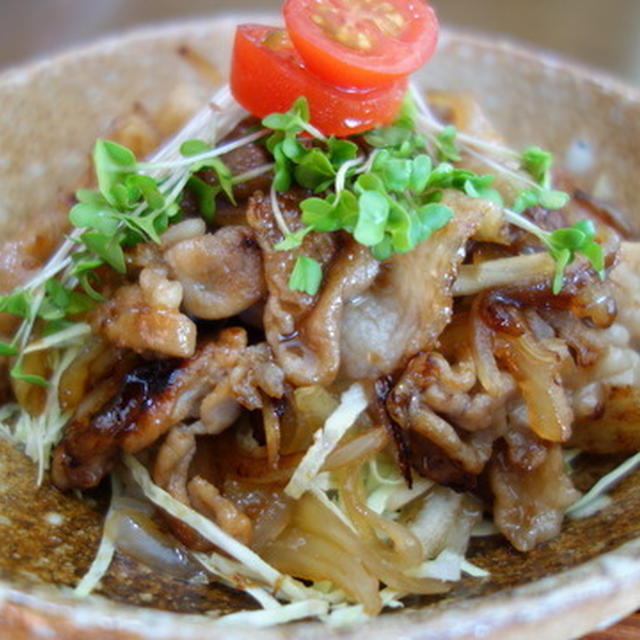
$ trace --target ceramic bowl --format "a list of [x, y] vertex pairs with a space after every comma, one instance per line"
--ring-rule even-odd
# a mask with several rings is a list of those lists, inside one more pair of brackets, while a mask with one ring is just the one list
[[[47, 485], [36, 489], [33, 469], [22, 456], [0, 441], [0, 636], [16, 640], [42, 638], [133, 640], [224, 638], [231, 640], [366, 638], [370, 640], [420, 639], [459, 640], [470, 638], [569, 639], [627, 614], [640, 605], [640, 474], [629, 476], [613, 493], [613, 504], [593, 517], [568, 523], [556, 540], [528, 554], [519, 554], [495, 538], [475, 546], [470, 559], [491, 572], [490, 579], [464, 581], [449, 595], [440, 601], [418, 601], [403, 610], [387, 613], [355, 629], [332, 630], [314, 621], [267, 629], [217, 625], [206, 611], [230, 611], [246, 604], [242, 597], [221, 588], [208, 588], [154, 573], [118, 555], [102, 585], [103, 597], [78, 600], [69, 592], [90, 563], [100, 535], [100, 508], [71, 496], [63, 496]], [[0, 223], [5, 231], [16, 227], [18, 221], [50, 206], [85, 180], [92, 141], [109, 130], [114, 120], [140, 103], [152, 116], [157, 113], [175, 83], [186, 83], [205, 95], [225, 79], [234, 24], [238, 21], [257, 21], [256, 16], [224, 17], [139, 31], [0, 75]], [[434, 59], [416, 80], [426, 88], [467, 90], [476, 96], [508, 141], [517, 149], [533, 143], [554, 150], [561, 162], [576, 144], [593, 150], [578, 179], [584, 189], [606, 194], [626, 213], [636, 236], [640, 234], [640, 198], [637, 184], [640, 167], [640, 94], [612, 80], [514, 45], [446, 31]], [[204, 75], [193, 66], [193, 55], [214, 65]]]

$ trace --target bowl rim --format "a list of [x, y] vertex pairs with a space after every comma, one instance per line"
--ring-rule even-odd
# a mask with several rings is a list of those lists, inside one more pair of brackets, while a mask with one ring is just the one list
[[609, 625], [635, 610], [640, 602], [640, 537], [578, 566], [523, 585], [483, 596], [382, 615], [357, 626], [334, 629], [318, 621], [295, 622], [285, 626], [266, 628], [217, 621], [204, 615], [182, 614], [118, 603], [99, 596], [79, 598], [68, 588], [59, 588], [52, 585], [16, 586], [5, 580], [0, 580], [0, 630], [25, 625], [32, 635], [23, 638], [41, 637], [43, 629], [62, 634], [54, 637], [75, 638], [71, 631], [110, 640], [186, 640], [201, 637], [206, 633], [223, 630], [227, 640], [329, 640], [333, 638], [352, 640], [366, 636], [376, 640], [396, 640], [400, 631], [404, 640], [461, 640], [483, 637], [506, 640], [516, 637], [520, 640], [559, 639], [572, 638]]
[[[193, 18], [159, 21], [107, 33], [92, 41], [83, 41], [22, 61], [0, 70], [0, 84], [23, 83], [27, 77], [58, 65], [66, 59], [90, 55], [99, 52], [103, 53], [128, 43], [150, 40], [160, 37], [170, 37], [187, 31], [193, 34], [200, 32], [205, 34], [213, 26], [232, 26], [245, 21], [255, 22], [264, 20], [279, 21], [278, 15], [272, 11], [240, 12], [223, 11], [210, 14], [205, 18]], [[451, 26], [442, 26], [436, 51], [453, 40], [531, 62], [536, 62], [555, 71], [564, 72], [635, 102], [640, 100], [640, 86], [634, 86], [613, 73], [593, 65], [575, 59], [565, 54], [531, 44], [520, 42], [506, 35], [493, 35], [467, 28]]]
[[[400, 631], [405, 640], [459, 640], [478, 637], [513, 638], [537, 640], [544, 634], [551, 640], [578, 636], [601, 626], [605, 626], [630, 613], [640, 605], [640, 541], [640, 536], [583, 564], [529, 583], [492, 594], [381, 616], [356, 628], [341, 629], [335, 636], [346, 639], [362, 637], [363, 632], [376, 640], [396, 639]], [[175, 640], [198, 637], [222, 629], [229, 640], [329, 639], [334, 633], [325, 624], [316, 621], [292, 623], [286, 626], [264, 629], [231, 624], [222, 626], [206, 616], [152, 610], [114, 602], [98, 596], [80, 600], [68, 589], [52, 585], [18, 586], [0, 575], [0, 632], [4, 628], [23, 630], [25, 638], [36, 637], [43, 629], [72, 639], [76, 631], [96, 633], [96, 637], [133, 640], [148, 638]], [[138, 43], [185, 34], [209, 33], [212, 28], [228, 28], [247, 17], [252, 21], [273, 18], [273, 13], [224, 12], [205, 19], [190, 19], [148, 25], [105, 36], [89, 44], [83, 44], [0, 71], [0, 86], [20, 85], [72, 58], [100, 55]], [[481, 48], [496, 55], [513, 57], [567, 75], [626, 101], [640, 105], [640, 88], [628, 85], [614, 76], [551, 52], [520, 44], [508, 38], [496, 38], [464, 29], [444, 28], [440, 45], [466, 45]]]

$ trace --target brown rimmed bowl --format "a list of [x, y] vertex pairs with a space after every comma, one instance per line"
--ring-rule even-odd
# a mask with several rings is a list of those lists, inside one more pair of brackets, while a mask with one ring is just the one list
[[[468, 638], [569, 639], [611, 622], [640, 606], [640, 474], [632, 474], [613, 491], [613, 504], [592, 517], [567, 523], [559, 538], [525, 556], [494, 539], [475, 547], [471, 560], [491, 571], [490, 579], [466, 580], [442, 601], [413, 603], [405, 610], [387, 613], [358, 628], [334, 630], [312, 621], [268, 629], [216, 625], [210, 612], [241, 608], [246, 601], [227, 590], [188, 584], [172, 577], [157, 575], [122, 556], [116, 559], [102, 585], [103, 596], [79, 601], [69, 591], [88, 567], [100, 536], [100, 504], [62, 495], [47, 485], [36, 489], [34, 469], [22, 456], [0, 440], [0, 638], [43, 638], [131, 640], [223, 638], [231, 640], [366, 638], [373, 640], [418, 639], [459, 640]], [[177, 82], [189, 84], [205, 94], [224, 81], [235, 22], [260, 21], [260, 16], [223, 17], [139, 31], [0, 75], [0, 226], [8, 232], [21, 220], [52, 205], [84, 181], [93, 140], [109, 130], [114, 120], [140, 103], [153, 116]], [[606, 195], [625, 212], [636, 236], [640, 235], [640, 197], [636, 181], [640, 171], [640, 93], [601, 75], [509, 44], [453, 32], [445, 32], [437, 54], [417, 80], [423, 87], [473, 92], [514, 148], [534, 143], [555, 151], [560, 162], [576, 144], [592, 149], [592, 162], [582, 167], [580, 186]], [[210, 62], [214, 71], [200, 74], [184, 51]]]

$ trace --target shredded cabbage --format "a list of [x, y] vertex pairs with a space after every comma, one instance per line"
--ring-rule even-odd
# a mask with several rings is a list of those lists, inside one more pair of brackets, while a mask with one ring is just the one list
[[[356, 604], [354, 605], [344, 604], [334, 608], [327, 614], [319, 617], [321, 620], [330, 627], [338, 628], [348, 626], [354, 626], [365, 622], [371, 618], [364, 613], [362, 604]], [[406, 594], [401, 594], [391, 589], [385, 588], [380, 591], [380, 597], [385, 608], [396, 609], [403, 608], [404, 604], [399, 599]]]
[[[59, 440], [71, 414], [61, 410], [58, 397], [58, 387], [62, 375], [78, 354], [82, 345], [91, 334], [91, 328], [85, 323], [77, 323], [56, 333], [28, 343], [35, 320], [35, 315], [23, 323], [15, 337], [23, 355], [42, 350], [49, 350], [53, 374], [50, 376], [45, 409], [39, 416], [33, 416], [17, 405], [10, 405], [0, 418], [0, 434], [24, 451], [38, 465], [38, 484], [42, 483], [44, 473], [49, 467], [52, 449]], [[150, 159], [157, 168], [149, 171], [149, 175], [161, 176], [165, 167], [186, 161], [179, 151], [184, 141], [195, 138], [210, 140], [214, 143], [229, 133], [247, 113], [231, 96], [230, 88], [226, 85], [212, 97], [211, 101], [182, 128], [178, 134], [152, 155]], [[71, 255], [83, 230], [75, 229], [66, 239], [42, 269], [25, 287], [34, 290], [34, 310], [40, 303], [44, 295], [44, 284], [48, 279], [61, 273], [71, 262]], [[178, 172], [162, 187], [182, 190], [188, 177], [188, 166]], [[72, 288], [78, 283], [73, 276], [66, 284]], [[190, 157], [187, 164], [197, 161], [197, 157]]]
[[571, 518], [577, 519], [589, 516], [607, 505], [610, 501], [602, 500], [606, 493], [625, 477], [640, 466], [640, 453], [637, 453], [628, 459], [603, 477], [586, 493], [566, 509], [566, 515]]
[[342, 394], [340, 404], [326, 421], [324, 427], [314, 433], [314, 441], [305, 454], [292, 476], [285, 489], [285, 493], [295, 499], [299, 499], [304, 493], [310, 489], [313, 481], [320, 471], [324, 462], [343, 436], [353, 425], [368, 403], [364, 390], [360, 384], [356, 383]]
[[[331, 626], [344, 626], [368, 619], [361, 604], [352, 604], [343, 590], [326, 581], [307, 586], [292, 576], [283, 574], [263, 560], [250, 549], [224, 532], [213, 522], [179, 501], [153, 483], [147, 470], [132, 454], [124, 454], [124, 462], [135, 482], [150, 501], [187, 524], [218, 547], [222, 552], [193, 553], [193, 557], [215, 578], [228, 586], [245, 591], [261, 605], [262, 610], [236, 613], [218, 619], [221, 625], [240, 623], [255, 626], [270, 626], [312, 616], [318, 617]], [[440, 547], [440, 552], [425, 557], [434, 558], [406, 575], [428, 575], [443, 579], [459, 579], [462, 571], [477, 576], [483, 576], [487, 573], [465, 561], [464, 552], [473, 522], [466, 513], [467, 522], [462, 541], [450, 524], [449, 517], [444, 532], [436, 521], [420, 530], [425, 511], [429, 511], [429, 520], [438, 520], [445, 512], [456, 513], [463, 511], [461, 500], [456, 493], [439, 489], [431, 490], [430, 486], [422, 488], [422, 493], [413, 499], [424, 502], [417, 512], [423, 516], [406, 525], [420, 533], [420, 543], [432, 550]], [[369, 468], [365, 485], [368, 497], [384, 489], [398, 490], [399, 484], [385, 455], [381, 453]], [[316, 475], [309, 489], [326, 506], [353, 528], [338, 498], [332, 473], [323, 472]], [[382, 603], [387, 607], [402, 607], [400, 599], [409, 594], [383, 587], [379, 592]], [[398, 519], [406, 502], [401, 505], [397, 510], [383, 514], [391, 520]], [[435, 535], [435, 539], [426, 540], [424, 536], [430, 537]], [[290, 602], [283, 605], [280, 601]]]
[[122, 491], [122, 486], [116, 474], [111, 474], [111, 500], [109, 509], [105, 518], [102, 537], [97, 551], [93, 561], [89, 569], [75, 588], [74, 591], [75, 595], [82, 597], [87, 596], [95, 589], [102, 578], [106, 573], [112, 561], [115, 551], [115, 542], [113, 530], [113, 523], [115, 515], [115, 511], [114, 506]]
[[485, 578], [491, 576], [490, 572], [470, 562], [465, 558], [463, 556], [461, 569], [463, 573], [472, 577], [479, 578]]
[[79, 339], [87, 337], [91, 334], [91, 327], [86, 323], [76, 323], [63, 330], [42, 338], [29, 344], [23, 351], [24, 354], [51, 349], [77, 345]]
[[[344, 591], [330, 582], [316, 583], [309, 587], [292, 576], [284, 574], [266, 562], [251, 549], [230, 536], [215, 523], [175, 498], [153, 482], [147, 470], [133, 455], [124, 453], [124, 463], [148, 499], [216, 545], [223, 553], [193, 553], [194, 557], [217, 579], [252, 596], [263, 609], [235, 613], [218, 618], [217, 625], [240, 624], [261, 627], [317, 616], [331, 626], [355, 624], [368, 618], [361, 604], [351, 605]], [[403, 573], [408, 577], [458, 581], [463, 573], [476, 577], [486, 577], [489, 572], [466, 561], [464, 554], [471, 533], [478, 535], [479, 512], [464, 509], [467, 498], [423, 478], [417, 478], [409, 489], [396, 466], [381, 453], [368, 462], [363, 471], [367, 508], [390, 521], [401, 522], [420, 542], [425, 560]], [[51, 349], [53, 373], [44, 411], [38, 416], [31, 416], [16, 404], [0, 408], [0, 432], [24, 448], [27, 454], [38, 463], [38, 482], [42, 481], [51, 452], [69, 418], [61, 409], [58, 400], [58, 388], [62, 374], [76, 357], [91, 328], [85, 324], [77, 324], [54, 335], [35, 341], [24, 348], [24, 353]], [[285, 493], [295, 500], [309, 492], [352, 530], [357, 531], [339, 500], [332, 473], [322, 471], [327, 459], [367, 407], [368, 399], [361, 384], [355, 383], [343, 393], [339, 404], [315, 433], [313, 443], [305, 453], [285, 489]], [[213, 119], [209, 106], [173, 140], [155, 154], [155, 165], [162, 161], [168, 166], [179, 160], [179, 143], [188, 138], [218, 139], [232, 128], [242, 116], [227, 87], [213, 100], [221, 108]], [[547, 254], [491, 261], [479, 266], [462, 266], [454, 293], [468, 295], [482, 288], [512, 281], [515, 275], [511, 271], [505, 276], [504, 264], [519, 267], [524, 272], [548, 272], [553, 266]], [[109, 567], [115, 552], [115, 504], [122, 494], [122, 487], [116, 475], [112, 474], [112, 501], [105, 519], [103, 535], [91, 567], [75, 589], [77, 595], [86, 596], [97, 586]], [[639, 453], [605, 476], [588, 492], [566, 510], [567, 517], [586, 517], [612, 501], [605, 492], [640, 465]], [[400, 599], [408, 594], [384, 587], [379, 593], [384, 607], [403, 607]], [[363, 163], [360, 158], [343, 164], [336, 181], [339, 194], [348, 169]], [[419, 99], [423, 127], [438, 128], [423, 102]], [[272, 187], [272, 206], [277, 219], [282, 218]], [[387, 523], [379, 519], [378, 535], [382, 538]], [[187, 173], [175, 181], [175, 189], [181, 190]], [[570, 465], [573, 453], [565, 453], [565, 462]], [[411, 504], [411, 517], [407, 518], [406, 506]], [[48, 264], [46, 274], [56, 267]], [[283, 605], [278, 598], [289, 602]]]
[[445, 581], [456, 581], [460, 580], [462, 572], [462, 564], [463, 556], [449, 549], [444, 549], [434, 560], [430, 560], [423, 563], [418, 567], [408, 572], [412, 577], [427, 578], [433, 578]]
[[59, 402], [59, 384], [63, 373], [78, 355], [81, 347], [77, 340], [82, 341], [86, 334], [81, 331], [64, 349], [52, 351], [51, 356], [52, 375], [49, 382], [44, 410], [38, 415], [32, 415], [16, 404], [10, 404], [3, 407], [0, 417], [0, 434], [22, 450], [38, 465], [37, 484], [41, 484], [46, 470], [49, 466], [52, 448], [59, 440], [66, 425], [70, 418], [70, 413], [62, 411]]
[[245, 625], [257, 627], [266, 627], [290, 622], [316, 616], [321, 616], [326, 615], [329, 611], [329, 605], [326, 601], [318, 600], [304, 600], [272, 608], [253, 611], [243, 611], [226, 615], [217, 619], [215, 623], [222, 626], [227, 625]]
[[423, 495], [435, 484], [431, 481], [420, 477], [414, 478], [412, 488], [408, 487], [404, 478], [392, 461], [381, 455], [377, 455], [370, 460], [367, 466], [367, 474], [365, 480], [365, 485], [368, 495], [366, 503], [368, 507], [378, 514], [387, 516], [392, 519], [396, 516], [396, 512], [413, 500]]

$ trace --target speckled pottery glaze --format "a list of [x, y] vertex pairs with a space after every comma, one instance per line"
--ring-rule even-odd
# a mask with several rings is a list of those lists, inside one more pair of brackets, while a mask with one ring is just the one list
[[[0, 440], [0, 638], [47, 639], [170, 640], [212, 638], [264, 640], [320, 640], [362, 638], [373, 640], [457, 640], [479, 638], [561, 640], [576, 637], [625, 615], [640, 605], [640, 473], [628, 477], [613, 493], [614, 503], [594, 516], [567, 524], [559, 538], [527, 555], [518, 553], [492, 537], [473, 547], [471, 561], [491, 571], [490, 579], [467, 579], [441, 600], [415, 600], [404, 610], [387, 613], [358, 628], [334, 630], [312, 621], [263, 630], [216, 622], [213, 613], [237, 610], [251, 602], [227, 589], [193, 584], [155, 573], [123, 556], [117, 556], [96, 597], [79, 601], [69, 590], [89, 566], [100, 537], [100, 500], [88, 502], [59, 494], [46, 484], [36, 489], [34, 467]], [[68, 54], [0, 75], [0, 225], [8, 232], [24, 217], [47, 208], [84, 181], [92, 142], [138, 102], [154, 115], [176, 81], [192, 84], [205, 95], [213, 89], [180, 55], [186, 45], [212, 62], [224, 83], [235, 22], [264, 20], [256, 15], [227, 17], [149, 29], [114, 38]], [[607, 196], [626, 213], [637, 237], [640, 233], [640, 202], [637, 189], [640, 161], [640, 93], [605, 77], [508, 44], [445, 31], [435, 58], [416, 79], [423, 88], [465, 90], [475, 95], [511, 145], [517, 148], [534, 143], [554, 150], [561, 161], [584, 149], [578, 166], [580, 186]]]

